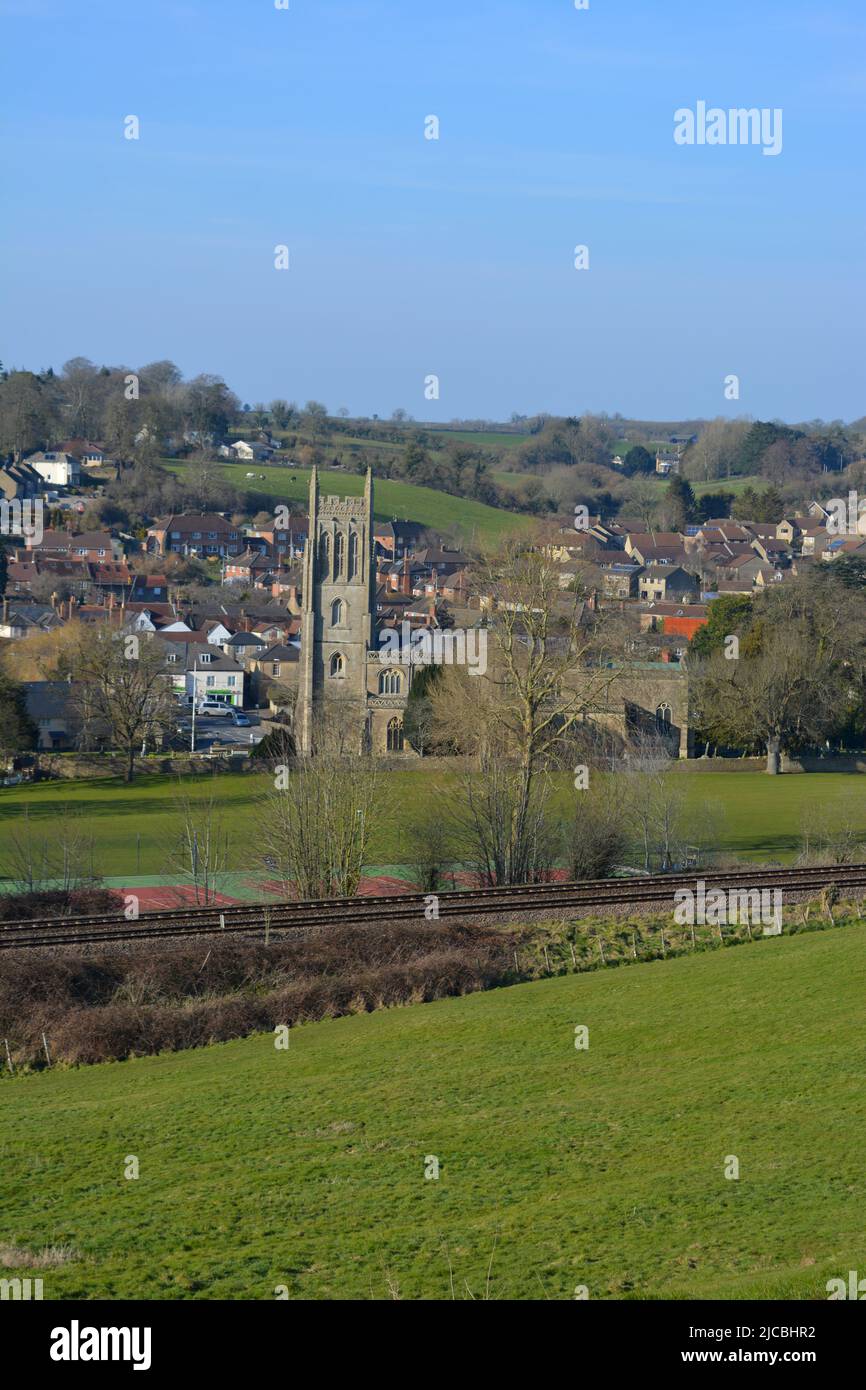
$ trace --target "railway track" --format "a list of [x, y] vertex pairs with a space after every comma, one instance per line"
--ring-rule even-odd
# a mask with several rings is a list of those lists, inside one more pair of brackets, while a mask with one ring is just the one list
[[[430, 894], [409, 894], [217, 907], [168, 909], [151, 912], [131, 922], [122, 914], [87, 915], [68, 920], [46, 919], [0, 923], [0, 950], [132, 941], [149, 941], [211, 935], [265, 934], [269, 936], [339, 925], [417, 921], [423, 918]], [[697, 872], [626, 879], [550, 883], [522, 886], [437, 893], [439, 920], [494, 914], [534, 913], [575, 909], [584, 911], [672, 902], [677, 888], [695, 889], [699, 880], [709, 888], [736, 888], [742, 890], [779, 889], [785, 894], [815, 893], [829, 887], [866, 892], [866, 864], [752, 871]]]

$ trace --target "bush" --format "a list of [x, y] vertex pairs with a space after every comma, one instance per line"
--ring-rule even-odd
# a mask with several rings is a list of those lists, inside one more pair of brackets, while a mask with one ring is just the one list
[[83, 955], [72, 949], [48, 956], [41, 952], [7, 951], [0, 980], [0, 1034], [8, 1036], [17, 1065], [42, 1065], [42, 1030], [46, 1032], [53, 1062], [90, 1063], [205, 1045], [287, 1025], [491, 988], [511, 977], [513, 944], [511, 936], [493, 929], [425, 923], [414, 926], [332, 928], [308, 939], [268, 944], [246, 940], [184, 944], [171, 948], [134, 947]]

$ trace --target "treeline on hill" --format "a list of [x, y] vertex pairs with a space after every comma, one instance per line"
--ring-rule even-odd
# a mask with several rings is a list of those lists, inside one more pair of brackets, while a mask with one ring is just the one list
[[[232, 485], [214, 463], [216, 446], [233, 435], [273, 431], [289, 463], [363, 471], [370, 464], [378, 477], [402, 480], [496, 506], [542, 516], [572, 510], [577, 501], [607, 514], [634, 515], [651, 486], [657, 490], [656, 449], [673, 447], [677, 429], [698, 437], [683, 450], [682, 473], [686, 481], [722, 484], [696, 516], [727, 515], [730, 503], [724, 480], [757, 474], [790, 505], [820, 491], [823, 482], [845, 471], [852, 487], [866, 482], [865, 421], [800, 424], [724, 419], [670, 426], [593, 413], [564, 417], [514, 415], [506, 428], [523, 442], [474, 442], [417, 425], [404, 410], [395, 410], [390, 420], [351, 418], [345, 406], [333, 413], [320, 401], [244, 404], [220, 376], [203, 373], [186, 380], [172, 361], [157, 361], [138, 368], [99, 366], [80, 356], [67, 362], [61, 371], [0, 370], [0, 454], [9, 459], [77, 437], [101, 442], [117, 465], [118, 476], [88, 521], [139, 529], [157, 514], [198, 506], [247, 516], [268, 510], [270, 496]], [[166, 454], [192, 460], [182, 479], [159, 466]]]
[[[303, 406], [281, 399], [253, 406], [243, 404], [221, 377], [204, 373], [185, 381], [175, 363], [164, 360], [133, 369], [123, 366], [97, 366], [86, 358], [73, 358], [56, 374], [52, 367], [39, 372], [0, 369], [0, 455], [12, 460], [73, 438], [100, 442], [117, 466], [117, 478], [88, 520], [139, 528], [157, 514], [195, 505], [248, 515], [269, 507], [269, 496], [233, 486], [215, 467], [207, 468], [219, 444], [239, 434], [273, 430], [292, 463], [363, 470], [370, 465], [379, 477], [395, 478], [493, 505], [518, 506], [518, 499], [497, 486], [489, 474], [498, 454], [458, 439], [435, 439], [409, 422], [404, 411], [395, 411], [393, 421], [351, 420], [345, 407], [332, 416], [325, 405], [312, 399]], [[190, 458], [200, 466], [182, 480], [159, 466], [165, 456]]]

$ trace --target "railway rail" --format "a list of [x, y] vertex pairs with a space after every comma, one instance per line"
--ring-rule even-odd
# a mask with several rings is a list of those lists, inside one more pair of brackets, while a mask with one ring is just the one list
[[[0, 950], [191, 937], [207, 935], [265, 934], [269, 937], [306, 930], [349, 924], [417, 921], [423, 919], [431, 894], [413, 894], [166, 909], [146, 913], [133, 921], [120, 914], [85, 915], [68, 919], [39, 919], [0, 923]], [[439, 920], [486, 915], [571, 910], [588, 911], [671, 902], [678, 888], [696, 889], [699, 881], [710, 887], [745, 890], [780, 889], [784, 894], [813, 894], [829, 887], [866, 892], [866, 864], [752, 871], [694, 872], [624, 879], [559, 882], [482, 889], [442, 891], [436, 894]]]

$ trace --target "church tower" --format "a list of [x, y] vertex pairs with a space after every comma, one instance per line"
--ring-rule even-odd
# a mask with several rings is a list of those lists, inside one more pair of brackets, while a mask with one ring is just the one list
[[317, 728], [324, 720], [335, 721], [351, 749], [356, 745], [359, 753], [365, 747], [367, 716], [367, 659], [374, 640], [375, 574], [373, 559], [373, 486], [371, 469], [367, 473], [363, 499], [319, 495], [318, 469], [313, 467], [310, 485], [308, 536], [303, 560], [301, 656], [295, 725], [297, 753], [309, 755], [315, 752]]

